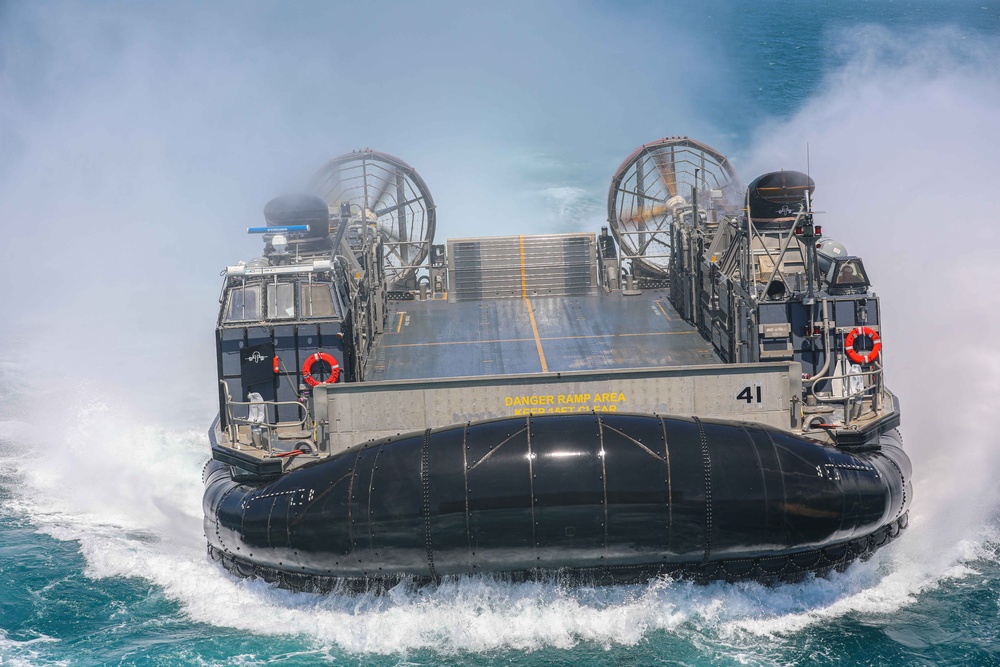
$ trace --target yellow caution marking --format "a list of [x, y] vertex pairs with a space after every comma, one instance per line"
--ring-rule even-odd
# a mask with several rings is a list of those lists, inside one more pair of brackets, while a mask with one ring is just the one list
[[665, 318], [669, 321], [673, 320], [672, 319], [663, 307], [662, 303], [659, 301], [655, 301], [656, 304], [659, 309], [663, 314]]
[[519, 239], [520, 269], [521, 276], [522, 298], [527, 306], [531, 326], [541, 366], [542, 372], [548, 372], [548, 368], [531, 303], [528, 297], [526, 275], [524, 236], [520, 234]]
[[399, 313], [399, 321], [398, 321], [396, 333], [400, 333], [403, 322], [405, 311]]
[[599, 334], [584, 336], [559, 336], [542, 338], [544, 340], [572, 340], [602, 338], [635, 337], [644, 336], [677, 335], [698, 335], [698, 331], [666, 331], [664, 332], [647, 332], [627, 333]]
[[473, 345], [503, 343], [512, 343], [533, 342], [534, 338], [516, 338], [514, 339], [467, 340], [453, 341], [438, 341], [428, 342], [406, 343], [387, 344], [383, 347], [421, 347], [443, 345]]
[[[544, 354], [541, 340], [530, 300], [526, 297], [524, 297], [524, 302], [526, 303], [537, 351], [540, 361], [542, 372], [549, 372]], [[522, 265], [522, 275], [523, 273], [523, 263]]]
[[513, 343], [536, 342], [540, 347], [541, 341], [576, 340], [649, 336], [680, 335], [698, 335], [697, 331], [665, 331], [659, 332], [625, 333], [589, 335], [585, 336], [555, 336], [551, 337], [496, 339], [482, 340], [441, 341], [388, 344], [383, 347], [410, 347], [444, 345], [472, 345], [501, 343]]

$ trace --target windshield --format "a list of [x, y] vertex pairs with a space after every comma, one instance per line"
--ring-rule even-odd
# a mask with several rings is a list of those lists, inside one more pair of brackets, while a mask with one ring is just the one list
[[225, 321], [257, 321], [261, 320], [260, 307], [260, 286], [239, 286], [231, 289], [229, 293]]
[[269, 283], [267, 286], [267, 303], [268, 319], [285, 319], [294, 317], [295, 312], [294, 305], [294, 291], [292, 283]]
[[335, 314], [330, 285], [322, 283], [317, 284], [301, 283], [300, 301], [302, 317], [333, 317]]
[[838, 263], [836, 276], [832, 283], [832, 286], [843, 286], [847, 287], [862, 286], [867, 287], [869, 282], [859, 259], [850, 259], [842, 262]]

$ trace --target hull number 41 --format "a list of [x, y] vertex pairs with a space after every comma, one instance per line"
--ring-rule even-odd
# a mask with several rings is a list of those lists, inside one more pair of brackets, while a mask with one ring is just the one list
[[762, 403], [762, 387], [758, 385], [753, 386], [745, 386], [736, 396], [736, 400], [740, 401], [740, 400], [744, 401], [748, 404], [755, 403]]

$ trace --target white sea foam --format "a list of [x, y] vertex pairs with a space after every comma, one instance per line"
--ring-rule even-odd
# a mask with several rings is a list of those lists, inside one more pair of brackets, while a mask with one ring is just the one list
[[[425, 649], [447, 652], [570, 647], [584, 641], [599, 646], [636, 645], [655, 632], [674, 633], [697, 645], [708, 644], [750, 664], [761, 661], [762, 637], [779, 646], [807, 627], [847, 615], [885, 616], [913, 604], [922, 593], [974, 572], [978, 561], [994, 556], [1000, 444], [993, 426], [1000, 380], [1000, 360], [987, 333], [1000, 330], [995, 286], [1000, 280], [991, 252], [997, 247], [996, 228], [972, 224], [992, 213], [1000, 138], [993, 116], [1000, 105], [1000, 85], [991, 71], [996, 45], [976, 42], [955, 52], [947, 31], [908, 37], [908, 44], [933, 51], [908, 58], [894, 36], [871, 30], [854, 39], [857, 54], [798, 115], [762, 131], [753, 160], [767, 166], [799, 167], [802, 155], [773, 152], [775, 144], [796, 149], [811, 142], [818, 200], [828, 232], [865, 257], [884, 302], [884, 335], [891, 385], [902, 395], [906, 442], [916, 472], [912, 526], [898, 543], [840, 575], [770, 588], [755, 584], [697, 586], [664, 580], [627, 588], [569, 589], [542, 583], [512, 585], [475, 577], [420, 590], [403, 584], [386, 595], [296, 595], [253, 581], [236, 580], [206, 558], [201, 530], [201, 467], [208, 453], [202, 433], [170, 430], [169, 421], [138, 427], [127, 410], [92, 401], [59, 406], [59, 415], [26, 413], [24, 421], [0, 423], [1, 462], [18, 480], [5, 511], [28, 515], [39, 529], [59, 539], [78, 541], [90, 577], [132, 576], [154, 582], [193, 620], [260, 634], [298, 634], [322, 646], [355, 652], [397, 653]], [[978, 267], [967, 263], [981, 253]]]
[[884, 342], [889, 384], [902, 398], [904, 442], [914, 464], [914, 498], [909, 529], [884, 562], [884, 573], [858, 587], [847, 585], [840, 596], [785, 615], [736, 621], [732, 627], [763, 634], [790, 632], [846, 614], [886, 615], [914, 602], [917, 596], [951, 578], [969, 575], [975, 561], [992, 556], [999, 495], [994, 481], [1000, 469], [1000, 438], [994, 425], [1000, 388], [1000, 354], [990, 333], [1000, 330], [1000, 297], [992, 286], [1000, 282], [1000, 266], [991, 258], [1000, 236], [991, 216], [998, 206], [995, 179], [1000, 170], [1000, 130], [992, 120], [1000, 102], [1000, 81], [993, 72], [1000, 42], [969, 36], [947, 28], [898, 35], [871, 26], [837, 36], [847, 64], [829, 75], [822, 90], [791, 119], [774, 122], [760, 131], [751, 160], [754, 164], [804, 169], [806, 142], [810, 144], [812, 176], [817, 180], [816, 208], [826, 212], [818, 221], [851, 252], [862, 255], [882, 301]]
[[24, 640], [13, 640], [0, 628], [0, 665], [6, 665], [10, 667], [60, 667], [71, 664], [68, 660], [52, 660], [45, 657], [43, 651], [38, 650], [43, 645], [57, 642], [59, 640], [43, 635]]
[[69, 419], [66, 433], [54, 440], [40, 439], [22, 424], [8, 422], [0, 425], [4, 465], [15, 468], [19, 491], [5, 511], [27, 514], [40, 530], [59, 539], [79, 542], [89, 577], [137, 576], [158, 585], [192, 620], [264, 635], [300, 635], [317, 644], [351, 652], [402, 653], [424, 649], [446, 652], [567, 648], [583, 642], [598, 646], [637, 645], [654, 632], [670, 632], [694, 642], [718, 643], [754, 662], [761, 634], [780, 640], [810, 625], [846, 614], [886, 614], [911, 603], [916, 595], [946, 578], [965, 574], [964, 562], [982, 555], [973, 545], [948, 556], [943, 567], [916, 559], [904, 548], [911, 535], [867, 563], [857, 564], [842, 575], [770, 588], [755, 583], [704, 586], [660, 580], [641, 586], [569, 589], [548, 583], [507, 584], [486, 578], [466, 578], [423, 589], [402, 584], [385, 595], [307, 595], [278, 590], [257, 581], [237, 580], [206, 558], [201, 530], [200, 474], [207, 450], [203, 434], [173, 433], [154, 427], [135, 428], [109, 408], [87, 404], [82, 419]]
[[1000, 80], [994, 72], [1000, 41], [974, 37], [947, 28], [900, 35], [870, 27], [840, 36], [842, 49], [851, 53], [846, 65], [829, 76], [824, 89], [793, 118], [762, 130], [753, 162], [804, 168], [805, 145], [810, 142], [817, 208], [827, 212], [820, 220], [828, 234], [846, 243], [848, 250], [863, 256], [882, 301], [884, 350], [889, 384], [902, 398], [905, 444], [914, 465], [913, 527], [900, 548], [900, 567], [923, 569], [918, 580], [948, 571], [949, 564], [961, 560], [962, 540], [980, 541], [979, 528], [993, 520], [1000, 498], [995, 479], [1000, 469], [1000, 438], [994, 424], [1000, 400], [1000, 355], [994, 333], [1000, 330], [1000, 266], [994, 258], [1000, 235], [993, 218], [999, 205], [995, 180], [1000, 171], [1000, 128], [993, 120], [1000, 105]]

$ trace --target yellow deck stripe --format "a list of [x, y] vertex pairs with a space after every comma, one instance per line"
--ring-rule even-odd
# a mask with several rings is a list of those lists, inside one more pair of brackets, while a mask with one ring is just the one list
[[400, 333], [405, 313], [405, 311], [399, 313], [399, 319], [396, 332]]
[[442, 341], [411, 343], [387, 344], [383, 347], [405, 347], [447, 345], [472, 345], [481, 344], [535, 342], [540, 345], [540, 341], [579, 340], [604, 338], [627, 337], [672, 335], [698, 335], [697, 331], [666, 331], [662, 332], [623, 333], [613, 334], [603, 334], [584, 336], [561, 336], [540, 338], [524, 338], [454, 341]]
[[672, 318], [671, 318], [663, 307], [660, 301], [655, 301], [656, 304], [660, 311], [661, 311], [668, 321], [672, 320]]
[[542, 372], [548, 372], [548, 369], [532, 306], [527, 293], [525, 257], [524, 236], [520, 234], [519, 239], [520, 263], [522, 294], [522, 298], [526, 303], [537, 351], [541, 366]]
[[525, 297], [524, 300], [527, 306], [531, 325], [538, 355], [540, 360], [542, 372], [549, 372], [544, 354], [542, 345], [532, 307], [530, 300]]
[[520, 234], [519, 239], [520, 267], [522, 294], [522, 298], [526, 303], [537, 351], [541, 366], [542, 372], [548, 372], [548, 369], [532, 306], [527, 293], [525, 255], [524, 236]]

